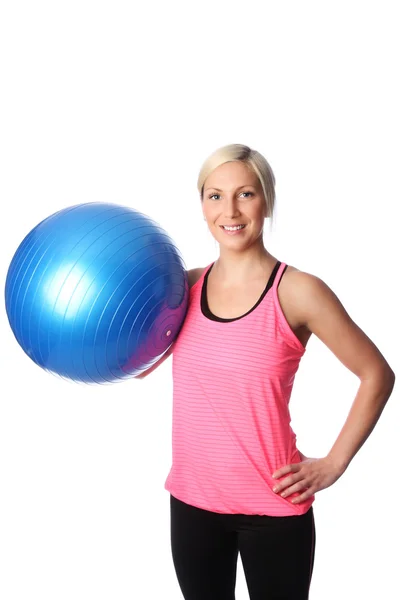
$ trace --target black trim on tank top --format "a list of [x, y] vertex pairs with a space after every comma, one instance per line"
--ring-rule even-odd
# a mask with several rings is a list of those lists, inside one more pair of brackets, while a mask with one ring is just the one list
[[[244, 314], [240, 316], [232, 318], [221, 318], [213, 314], [209, 308], [207, 298], [207, 282], [209, 274], [214, 264], [211, 265], [204, 277], [201, 292], [201, 299], [200, 303], [201, 307], [201, 311], [204, 316], [211, 320], [221, 322], [230, 322], [238, 320], [250, 314], [262, 301], [273, 284], [277, 273], [282, 261], [277, 261], [271, 274], [264, 290], [255, 305], [248, 311]], [[286, 271], [287, 265], [285, 265], [278, 283], [278, 287], [283, 274]]]

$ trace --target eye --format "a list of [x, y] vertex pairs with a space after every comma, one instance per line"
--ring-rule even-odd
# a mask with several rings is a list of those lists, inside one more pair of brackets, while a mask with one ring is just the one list
[[247, 194], [247, 196], [245, 197], [253, 196], [253, 193], [249, 191], [248, 192], [244, 191], [246, 192], [242, 192], [242, 194]]
[[219, 194], [211, 194], [213, 195], [209, 195], [209, 199], [214, 199], [215, 197], [219, 197]]

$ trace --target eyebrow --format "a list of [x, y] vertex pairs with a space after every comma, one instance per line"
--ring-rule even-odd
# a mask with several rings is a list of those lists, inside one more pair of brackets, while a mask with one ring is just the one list
[[[209, 187], [204, 190], [205, 192], [209, 190], [224, 191], [220, 189], [215, 187]], [[247, 187], [251, 187], [255, 188], [255, 186], [251, 184], [247, 184], [239, 187], [236, 189], [241, 189]]]

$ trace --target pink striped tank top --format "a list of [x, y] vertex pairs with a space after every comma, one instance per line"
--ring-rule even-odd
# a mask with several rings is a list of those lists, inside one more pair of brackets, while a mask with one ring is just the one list
[[258, 302], [246, 314], [234, 319], [222, 319], [213, 315], [208, 308], [206, 290], [208, 275], [214, 263], [206, 267], [201, 277], [190, 289], [188, 312], [174, 346], [172, 367], [173, 381], [172, 466], [165, 483], [165, 489], [178, 499], [192, 506], [219, 513], [234, 514], [285, 516], [305, 514], [315, 500], [314, 495], [298, 505], [289, 501], [300, 493], [295, 493], [286, 499], [271, 491], [277, 481], [271, 477], [273, 472], [286, 464], [302, 462], [296, 446], [296, 437], [290, 425], [289, 402], [296, 372], [305, 349], [288, 324], [279, 302], [277, 291], [280, 279], [287, 265], [278, 261]]

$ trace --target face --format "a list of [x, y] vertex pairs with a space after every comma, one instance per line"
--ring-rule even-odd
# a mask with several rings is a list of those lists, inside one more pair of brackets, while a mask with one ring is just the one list
[[[218, 243], [231, 246], [243, 245], [247, 247], [261, 238], [266, 215], [266, 205], [260, 180], [251, 168], [243, 162], [233, 161], [219, 166], [209, 175], [204, 184], [202, 207], [203, 213], [212, 234]], [[227, 230], [226, 227], [231, 227], [242, 226], [239, 230]]]

